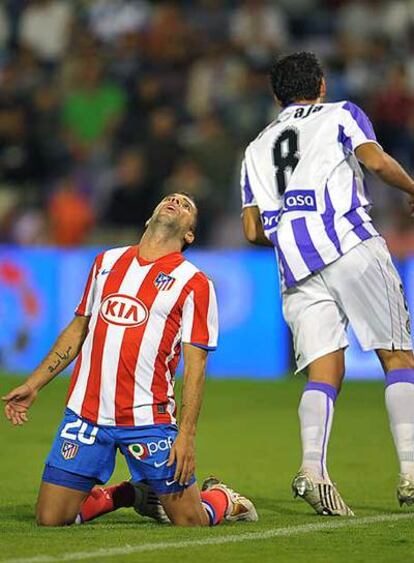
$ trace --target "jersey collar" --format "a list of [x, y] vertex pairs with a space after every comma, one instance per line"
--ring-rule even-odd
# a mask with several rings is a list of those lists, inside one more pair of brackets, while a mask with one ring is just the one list
[[132, 247], [135, 253], [135, 256], [140, 266], [145, 266], [171, 260], [178, 259], [183, 259], [181, 252], [175, 252], [169, 253], [157, 259], [152, 261], [148, 261], [139, 255], [139, 245], [137, 245]]

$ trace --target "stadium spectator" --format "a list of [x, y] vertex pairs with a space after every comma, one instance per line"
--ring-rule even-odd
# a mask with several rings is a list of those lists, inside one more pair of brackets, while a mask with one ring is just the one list
[[413, 153], [414, 111], [414, 94], [409, 89], [406, 70], [402, 65], [398, 64], [391, 67], [388, 72], [384, 86], [380, 91], [376, 93], [372, 100], [372, 114], [377, 125], [378, 136], [384, 148], [393, 154], [407, 165], [412, 164]]
[[0, 56], [4, 55], [6, 51], [10, 37], [10, 23], [4, 6], [0, 6]]
[[31, 141], [30, 117], [30, 108], [28, 102], [20, 93], [18, 79], [18, 67], [11, 62], [2, 69], [0, 88], [0, 162], [1, 180], [21, 186], [36, 178], [33, 145]]
[[177, 139], [177, 114], [173, 108], [165, 106], [157, 109], [152, 112], [149, 119], [149, 129], [145, 144], [145, 149], [149, 175], [151, 182], [159, 187], [172, 171], [176, 162], [182, 155], [183, 151]]
[[195, 117], [216, 111], [225, 110], [225, 108], [231, 105], [239, 89], [241, 83], [245, 68], [241, 61], [230, 52], [226, 44], [218, 44], [216, 43], [209, 46], [205, 55], [197, 60], [191, 68], [188, 76], [187, 97], [187, 107], [191, 113]]
[[130, 32], [120, 35], [117, 39], [114, 48], [114, 55], [109, 64], [109, 73], [113, 79], [121, 85], [127, 91], [134, 86], [135, 81], [142, 67], [141, 53], [143, 40], [141, 36], [134, 32]]
[[60, 111], [60, 101], [59, 92], [55, 84], [49, 82], [41, 85], [35, 90], [32, 100], [32, 120], [31, 125], [32, 133], [32, 137], [35, 149], [38, 174], [41, 181], [45, 181], [55, 177], [59, 174], [66, 162], [67, 158], [66, 148], [64, 144], [59, 123]]
[[192, 27], [197, 36], [197, 44], [201, 46], [203, 50], [213, 43], [224, 43], [227, 39], [229, 31], [229, 15], [228, 11], [221, 0], [199, 0], [188, 4], [187, 9], [187, 17], [189, 25]]
[[108, 82], [104, 80], [102, 64], [97, 58], [79, 61], [77, 80], [75, 86], [63, 102], [62, 112], [63, 120], [70, 147], [75, 157], [82, 159], [89, 154], [90, 150], [94, 149], [100, 144], [107, 145], [111, 142], [113, 134], [119, 124], [126, 107], [126, 99], [123, 91], [117, 84]]
[[195, 44], [195, 35], [187, 23], [179, 6], [172, 2], [164, 2], [156, 7], [152, 22], [148, 31], [147, 40], [147, 51], [150, 61], [157, 66], [171, 65], [176, 68], [181, 66], [187, 62], [192, 55], [192, 48]]
[[244, 0], [241, 6], [237, 8], [231, 13], [230, 20], [230, 31], [231, 37], [235, 44], [243, 50], [254, 62], [267, 64], [273, 56], [284, 48], [288, 42], [289, 36], [287, 22], [283, 11], [274, 3], [268, 3], [263, 0]]
[[118, 161], [115, 173], [115, 184], [112, 189], [112, 192], [108, 200], [105, 218], [108, 223], [119, 227], [132, 227], [137, 231], [142, 231], [144, 224], [149, 217], [154, 206], [153, 203], [156, 198], [157, 193], [147, 179], [147, 172], [143, 153], [134, 147], [129, 147], [122, 152]]
[[198, 164], [203, 172], [209, 179], [212, 185], [214, 192], [214, 200], [219, 203], [222, 209], [226, 209], [229, 203], [229, 194], [231, 190], [231, 181], [234, 170], [234, 166], [237, 156], [237, 147], [233, 138], [223, 125], [219, 118], [214, 113], [203, 117], [196, 121], [195, 126], [188, 136], [187, 143], [187, 149], [190, 154]]
[[152, 113], [161, 107], [168, 106], [168, 97], [163, 90], [160, 77], [156, 73], [141, 74], [129, 92], [129, 97], [128, 104], [124, 118], [119, 129], [118, 140], [121, 145], [130, 145], [136, 143], [140, 143], [147, 137], [149, 129], [149, 119]]
[[276, 111], [269, 99], [269, 88], [267, 76], [260, 67], [258, 68], [251, 67], [246, 69], [240, 82], [238, 90], [235, 94], [231, 104], [227, 108], [225, 114], [225, 122], [232, 134], [232, 137], [240, 142], [244, 139], [247, 143], [256, 136], [257, 128], [261, 129], [276, 116]]
[[150, 23], [151, 19], [151, 8], [150, 3], [143, 0], [97, 0], [89, 3], [88, 15], [88, 19], [91, 30], [101, 41], [110, 43], [116, 41], [121, 35], [142, 31], [146, 29]]
[[379, 35], [382, 31], [384, 22], [382, 6], [383, 2], [380, 0], [353, 0], [349, 2], [344, 2], [342, 7], [338, 12], [338, 17], [337, 21], [339, 30], [352, 40], [359, 42], [362, 40], [368, 42], [375, 36]]
[[69, 175], [60, 181], [57, 188], [51, 198], [48, 208], [48, 214], [51, 242], [59, 246], [72, 246], [84, 244], [89, 233], [94, 223], [94, 214], [87, 200], [80, 192], [74, 178]]
[[63, 58], [69, 45], [71, 27], [73, 15], [72, 3], [59, 0], [29, 0], [26, 8], [21, 16], [19, 38], [21, 44], [33, 50], [42, 62], [47, 63], [56, 63]]

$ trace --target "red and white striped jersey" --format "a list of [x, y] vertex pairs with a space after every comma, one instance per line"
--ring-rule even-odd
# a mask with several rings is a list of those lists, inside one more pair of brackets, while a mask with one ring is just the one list
[[174, 376], [181, 352], [181, 342], [211, 350], [217, 347], [218, 323], [216, 296], [212, 282], [180, 253], [172, 253], [150, 263], [139, 257], [137, 245], [109, 250], [98, 255], [90, 272], [82, 299], [76, 310], [76, 314], [90, 316], [88, 332], [75, 366], [68, 395], [68, 407], [79, 415], [94, 423], [113, 426], [139, 426], [175, 422]]

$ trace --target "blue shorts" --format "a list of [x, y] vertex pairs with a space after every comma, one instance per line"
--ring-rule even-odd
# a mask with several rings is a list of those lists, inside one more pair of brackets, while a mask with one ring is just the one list
[[187, 485], [181, 485], [174, 480], [175, 466], [166, 467], [171, 447], [179, 431], [175, 425], [162, 424], [139, 427], [125, 427], [97, 426], [83, 419], [67, 408], [64, 417], [59, 428], [50, 452], [45, 463], [46, 465], [42, 480], [46, 482], [88, 492], [94, 485], [106, 483], [113, 473], [117, 448], [125, 456], [132, 480], [136, 482], [145, 480], [158, 495], [179, 492], [195, 483], [194, 475]]

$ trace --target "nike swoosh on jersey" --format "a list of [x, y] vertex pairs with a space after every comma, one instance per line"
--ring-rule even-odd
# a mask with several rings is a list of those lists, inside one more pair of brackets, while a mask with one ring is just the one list
[[106, 275], [110, 273], [111, 273], [112, 270], [102, 270], [101, 273], [101, 275]]
[[167, 480], [166, 479], [165, 483], [167, 486], [171, 486], [172, 484], [176, 483], [176, 480], [175, 479], [171, 481]]
[[168, 459], [166, 460], [161, 463], [154, 462], [154, 466], [157, 468], [158, 468], [164, 465], [168, 462]]

